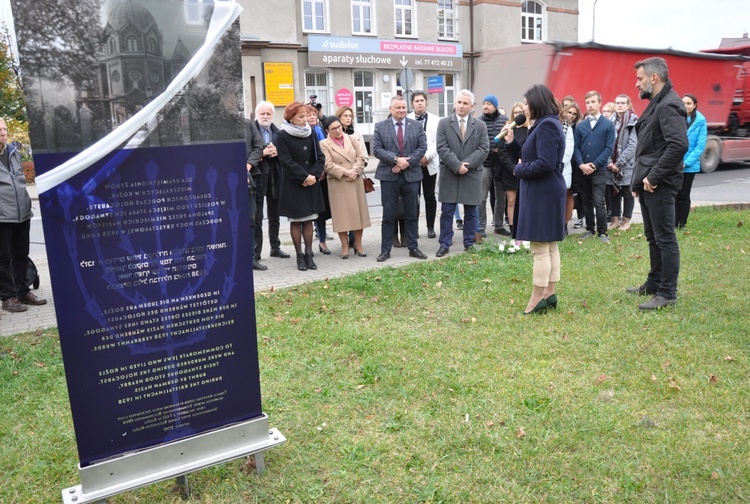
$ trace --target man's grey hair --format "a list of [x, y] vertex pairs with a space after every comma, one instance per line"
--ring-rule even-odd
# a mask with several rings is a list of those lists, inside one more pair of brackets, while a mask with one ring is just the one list
[[399, 95], [397, 94], [391, 97], [390, 103], [392, 106], [395, 102], [400, 101], [406, 101], [405, 97], [403, 95]]
[[633, 68], [637, 70], [643, 66], [644, 73], [648, 76], [656, 74], [662, 82], [667, 82], [669, 77], [668, 66], [666, 60], [660, 57], [652, 57], [636, 62]]
[[473, 93], [469, 90], [467, 89], [463, 89], [459, 91], [458, 92], [456, 96], [457, 97], [461, 95], [467, 96], [470, 100], [471, 104], [474, 105], [475, 101], [475, 97]]
[[266, 107], [270, 107], [272, 111], [272, 113], [275, 113], [275, 107], [273, 103], [269, 101], [261, 101], [256, 105], [255, 112], [256, 117], [258, 115], [261, 108]]

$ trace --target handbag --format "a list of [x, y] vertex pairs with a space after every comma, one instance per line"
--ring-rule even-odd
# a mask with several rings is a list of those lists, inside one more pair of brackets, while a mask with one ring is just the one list
[[373, 180], [363, 174], [362, 179], [363, 177], [363, 181], [365, 192], [368, 193], [373, 192], [375, 191], [374, 182]]

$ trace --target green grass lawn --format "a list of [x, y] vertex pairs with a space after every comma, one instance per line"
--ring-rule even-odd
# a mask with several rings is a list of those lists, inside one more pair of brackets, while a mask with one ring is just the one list
[[[489, 249], [400, 268], [388, 268], [256, 295], [263, 409], [289, 442], [266, 453], [267, 473], [259, 477], [239, 460], [189, 475], [193, 503], [283, 502], [364, 503], [629, 502], [750, 502], [750, 212], [701, 208], [692, 213], [688, 231], [679, 233], [682, 259], [677, 308], [641, 313], [636, 305], [646, 299], [625, 294], [624, 288], [641, 284], [648, 270], [648, 248], [639, 225], [624, 233], [611, 233], [612, 246], [569, 238], [561, 245], [563, 279], [558, 288], [559, 308], [543, 316], [521, 316], [531, 289], [531, 258], [529, 254], [503, 255]], [[0, 503], [60, 503], [60, 489], [78, 484], [76, 452], [57, 333], [52, 331], [0, 339]], [[109, 503], [181, 503], [170, 481], [111, 498]]]

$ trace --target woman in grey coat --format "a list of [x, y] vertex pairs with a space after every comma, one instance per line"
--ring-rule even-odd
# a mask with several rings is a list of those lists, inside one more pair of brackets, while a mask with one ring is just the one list
[[606, 169], [611, 171], [614, 177], [614, 187], [616, 191], [612, 197], [611, 207], [612, 219], [608, 229], [618, 229], [622, 231], [629, 230], [635, 201], [630, 188], [635, 160], [635, 154], [637, 143], [637, 138], [635, 127], [638, 117], [632, 110], [631, 98], [624, 94], [619, 94], [615, 100], [615, 107], [616, 111], [615, 126], [617, 134], [616, 141], [616, 147]]

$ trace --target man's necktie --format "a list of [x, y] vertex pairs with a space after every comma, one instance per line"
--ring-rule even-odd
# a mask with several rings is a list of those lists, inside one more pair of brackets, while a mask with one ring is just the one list
[[397, 121], [397, 139], [399, 147], [400, 155], [403, 156], [404, 143], [404, 139], [402, 123], [400, 120], [398, 123]]
[[460, 130], [462, 141], [465, 139], [465, 128], [466, 130], [465, 123], [465, 119], [462, 118], [460, 121]]
[[597, 121], [597, 118], [594, 116], [589, 116], [589, 118], [590, 124], [592, 128], [594, 127]]
[[270, 143], [270, 138], [271, 138], [269, 129], [263, 128], [264, 141], [266, 144]]

